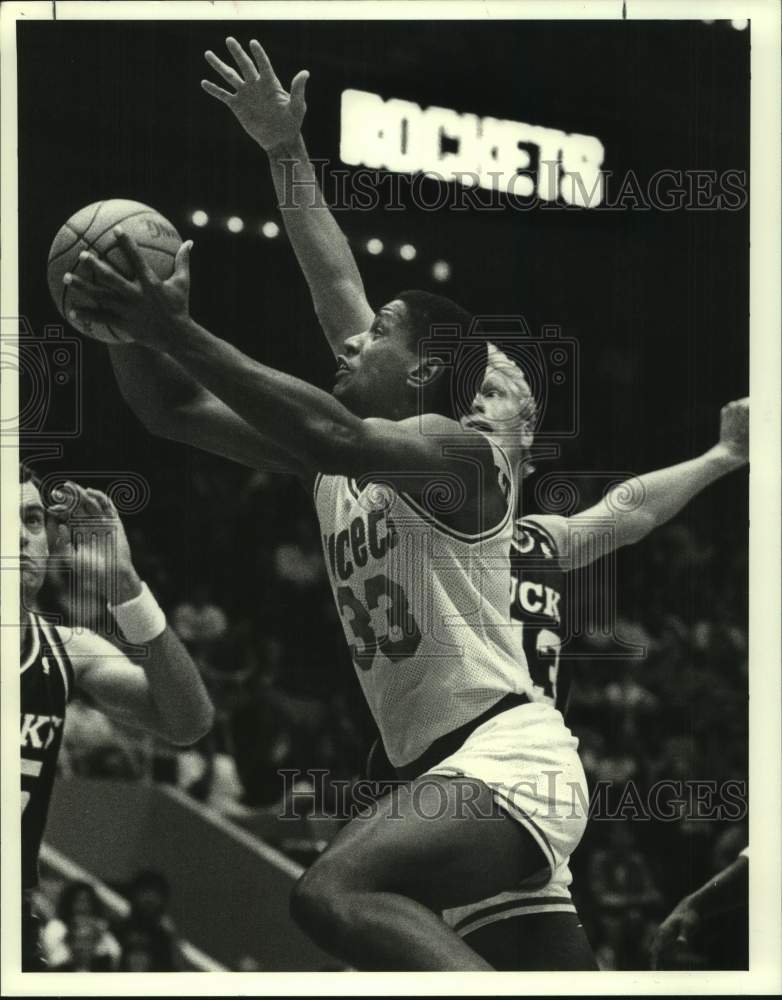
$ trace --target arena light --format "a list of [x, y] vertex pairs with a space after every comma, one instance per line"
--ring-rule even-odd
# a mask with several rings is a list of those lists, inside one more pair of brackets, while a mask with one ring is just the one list
[[443, 282], [449, 280], [451, 273], [451, 268], [449, 263], [443, 260], [439, 260], [434, 263], [432, 270], [432, 273], [435, 280]]
[[278, 225], [272, 221], [266, 221], [261, 228], [261, 232], [264, 237], [271, 239], [276, 238], [279, 234], [280, 230]]
[[403, 244], [399, 250], [399, 254], [402, 259], [408, 261], [415, 259], [417, 252], [415, 247], [410, 244]]
[[741, 31], [747, 28], [749, 23], [747, 19], [732, 19], [730, 23], [732, 27], [736, 30]]
[[378, 255], [382, 253], [384, 248], [383, 242], [377, 238], [372, 238], [367, 241], [366, 248], [371, 255]]
[[244, 222], [240, 217], [232, 216], [228, 218], [226, 225], [229, 231], [233, 233], [240, 233], [244, 228]]
[[209, 221], [209, 216], [204, 210], [195, 210], [191, 215], [191, 223], [197, 227], [203, 227], [207, 225]]

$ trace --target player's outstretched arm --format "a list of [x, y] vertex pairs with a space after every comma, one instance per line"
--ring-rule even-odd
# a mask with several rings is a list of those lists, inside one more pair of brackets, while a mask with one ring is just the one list
[[234, 38], [227, 38], [226, 43], [237, 68], [228, 65], [209, 50], [205, 59], [231, 89], [224, 89], [207, 80], [202, 81], [203, 90], [229, 107], [246, 132], [268, 153], [273, 181], [285, 227], [311, 292], [316, 313], [334, 354], [343, 353], [344, 340], [367, 329], [375, 314], [367, 301], [360, 273], [346, 238], [325, 201], [301, 134], [301, 127], [306, 109], [305, 88], [309, 73], [305, 70], [295, 74], [289, 93], [283, 88], [265, 52], [256, 40], [250, 41], [250, 56]]
[[680, 901], [658, 928], [651, 943], [650, 949], [653, 969], [658, 969], [661, 957], [674, 946], [688, 946], [690, 937], [697, 929], [703, 919], [733, 910], [747, 904], [749, 864], [747, 855], [743, 853], [730, 865], [721, 871], [693, 893]]
[[[627, 480], [610, 490], [599, 503], [569, 518], [531, 515], [554, 533], [566, 568], [576, 569], [606, 555], [616, 548], [638, 542], [653, 530], [671, 519], [699, 493], [724, 475], [748, 463], [749, 399], [744, 398], [726, 404], [721, 411], [720, 436], [718, 442], [702, 455], [690, 460]], [[607, 535], [605, 527], [613, 527], [613, 532]]]
[[158, 735], [176, 745], [190, 745], [207, 733], [213, 724], [214, 710], [195, 663], [170, 627], [156, 601], [135, 570], [124, 527], [114, 505], [104, 493], [68, 482], [61, 490], [62, 501], [50, 510], [60, 522], [53, 556], [70, 560], [78, 582], [76, 593], [96, 591], [106, 600], [124, 637], [132, 644], [145, 647], [146, 655], [137, 666], [107, 640], [91, 631], [60, 631], [74, 669], [77, 685], [112, 717]]

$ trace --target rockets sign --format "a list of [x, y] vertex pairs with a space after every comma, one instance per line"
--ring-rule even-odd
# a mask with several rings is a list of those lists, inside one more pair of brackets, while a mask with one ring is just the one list
[[604, 145], [596, 137], [457, 111], [434, 106], [423, 109], [413, 102], [393, 98], [386, 100], [371, 92], [349, 89], [342, 92], [340, 154], [343, 163], [412, 174], [422, 172], [441, 180], [496, 190], [523, 198], [534, 198], [593, 208], [602, 202]]

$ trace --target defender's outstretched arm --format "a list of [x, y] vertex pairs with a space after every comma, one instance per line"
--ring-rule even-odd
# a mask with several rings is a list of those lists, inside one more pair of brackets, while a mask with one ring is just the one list
[[[554, 536], [566, 569], [576, 569], [588, 564], [620, 547], [638, 542], [657, 527], [670, 520], [704, 489], [728, 473], [748, 463], [749, 399], [743, 398], [726, 404], [721, 411], [720, 436], [718, 442], [702, 455], [676, 465], [647, 473], [624, 482], [615, 487], [597, 504], [568, 518], [552, 515], [530, 515], [530, 519], [538, 521]], [[600, 527], [611, 526], [614, 534], [608, 536]]]

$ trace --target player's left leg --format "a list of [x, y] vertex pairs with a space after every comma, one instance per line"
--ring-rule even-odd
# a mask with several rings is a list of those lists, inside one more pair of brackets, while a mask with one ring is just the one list
[[579, 917], [575, 912], [541, 912], [514, 916], [488, 924], [463, 936], [463, 940], [495, 969], [502, 971], [599, 971], [598, 965]]
[[524, 885], [457, 909], [445, 910], [442, 918], [480, 955], [496, 969], [504, 971], [595, 971], [598, 967], [570, 892], [572, 877], [567, 859], [557, 866], [546, 884]]
[[382, 798], [370, 814], [353, 819], [334, 840], [323, 856], [308, 870], [294, 889], [291, 905], [293, 917], [314, 940], [330, 952], [359, 969], [443, 971], [491, 969], [439, 916], [439, 911], [493, 895], [548, 867], [548, 860], [529, 831], [496, 804], [492, 790], [484, 782], [428, 774]]

